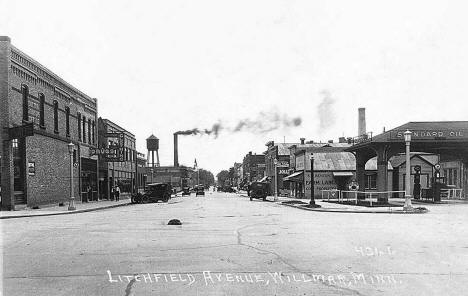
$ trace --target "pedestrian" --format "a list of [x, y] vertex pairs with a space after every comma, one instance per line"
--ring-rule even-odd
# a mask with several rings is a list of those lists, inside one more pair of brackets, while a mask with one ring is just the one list
[[88, 201], [92, 201], [93, 199], [93, 191], [91, 186], [88, 186], [87, 190], [88, 194]]
[[118, 185], [117, 185], [115, 189], [116, 202], [117, 201], [121, 200], [120, 199], [120, 189]]
[[110, 193], [110, 200], [114, 200], [115, 194], [115, 189], [112, 185]]

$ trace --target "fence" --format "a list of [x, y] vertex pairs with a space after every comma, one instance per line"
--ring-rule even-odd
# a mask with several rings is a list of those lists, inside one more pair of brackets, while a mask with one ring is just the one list
[[447, 199], [465, 199], [462, 194], [462, 189], [450, 188], [451, 189], [446, 189], [447, 191]]
[[365, 201], [369, 201], [370, 206], [372, 207], [373, 203], [378, 201], [380, 197], [387, 200], [396, 194], [402, 194], [403, 198], [405, 194], [405, 191], [385, 191], [381, 192], [369, 191], [348, 191], [333, 189], [335, 190], [322, 190], [322, 199], [327, 199], [328, 201], [336, 199], [339, 203], [343, 203], [345, 199], [346, 202], [353, 201], [357, 205], [359, 200]]

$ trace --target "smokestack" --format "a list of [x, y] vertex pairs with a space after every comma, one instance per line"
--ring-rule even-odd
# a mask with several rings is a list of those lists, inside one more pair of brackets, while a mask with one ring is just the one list
[[358, 136], [360, 136], [366, 134], [366, 123], [365, 112], [365, 108], [358, 108]]
[[301, 145], [304, 145], [305, 138], [300, 138]]
[[174, 167], [178, 167], [179, 166], [178, 159], [178, 134], [176, 133], [174, 133]]

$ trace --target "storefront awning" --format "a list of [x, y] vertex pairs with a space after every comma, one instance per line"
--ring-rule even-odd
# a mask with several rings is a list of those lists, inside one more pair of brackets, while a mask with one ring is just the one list
[[257, 182], [266, 182], [267, 181], [269, 177], [267, 176], [264, 177], [260, 180]]
[[351, 172], [333, 172], [333, 176], [336, 177], [349, 177], [353, 176], [353, 173]]
[[296, 181], [302, 182], [303, 180], [301, 176], [302, 176], [303, 172], [302, 171], [300, 172], [296, 172], [290, 175], [283, 178], [283, 181], [294, 181], [298, 182]]

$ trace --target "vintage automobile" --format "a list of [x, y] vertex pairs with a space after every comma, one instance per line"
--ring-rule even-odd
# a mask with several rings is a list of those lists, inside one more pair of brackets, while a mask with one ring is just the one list
[[182, 196], [189, 195], [189, 197], [191, 193], [190, 188], [191, 187], [183, 187], [182, 190]]
[[250, 185], [250, 191], [249, 189], [248, 194], [252, 202], [253, 198], [260, 198], [264, 200], [262, 201], [265, 201], [269, 191], [269, 184], [264, 182], [252, 182]]
[[171, 197], [172, 189], [172, 185], [165, 183], [151, 183], [153, 184], [148, 184], [146, 189], [145, 189], [144, 193], [138, 193], [132, 196], [132, 203], [144, 203], [155, 202], [159, 201], [168, 202]]
[[197, 186], [196, 187], [196, 196], [201, 195], [205, 196], [203, 195], [205, 195], [204, 187], [203, 185], [199, 185]]

